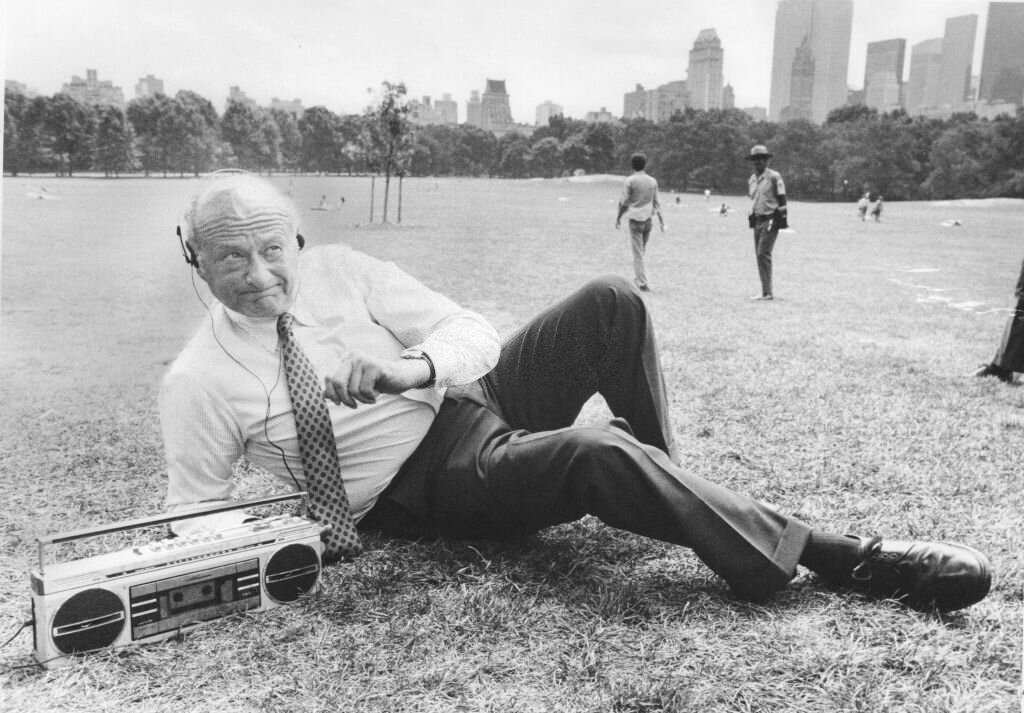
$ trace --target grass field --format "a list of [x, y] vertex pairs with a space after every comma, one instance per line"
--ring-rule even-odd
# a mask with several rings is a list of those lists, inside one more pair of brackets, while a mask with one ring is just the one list
[[[790, 232], [776, 247], [776, 302], [750, 303], [759, 288], [742, 198], [664, 197], [667, 233], [654, 235], [649, 251], [650, 296], [684, 468], [773, 503], [826, 530], [964, 541], [990, 554], [997, 575], [991, 596], [967, 611], [939, 617], [823, 588], [805, 571], [775, 600], [756, 605], [738, 601], [690, 552], [606, 528], [592, 518], [510, 543], [444, 541], [416, 543], [371, 538], [363, 558], [325, 570], [322, 592], [290, 607], [216, 621], [176, 641], [89, 657], [53, 671], [33, 666], [29, 629], [0, 648], [0, 709], [15, 711], [688, 711], [997, 713], [1020, 707], [1024, 390], [967, 375], [992, 355], [1007, 317], [1023, 248], [1024, 202], [888, 204], [881, 224], [859, 222], [853, 205], [792, 203]], [[204, 317], [173, 231], [185, 198], [199, 183], [192, 179], [46, 180], [52, 200], [32, 199], [40, 179], [3, 179], [2, 368], [0, 379], [0, 642], [28, 619], [29, 577], [39, 535], [160, 512], [165, 486], [154, 398], [163, 370]], [[346, 196], [338, 211], [303, 211], [309, 244], [340, 241], [401, 264], [427, 283], [488, 317], [504, 333], [596, 273], [632, 274], [627, 231], [614, 231], [616, 181], [406, 180], [402, 224], [378, 225], [369, 225], [368, 179], [302, 177], [290, 185], [301, 207]], [[594, 401], [580, 418], [605, 418], [604, 405]], [[713, 211], [724, 200], [738, 210], [723, 218]]]

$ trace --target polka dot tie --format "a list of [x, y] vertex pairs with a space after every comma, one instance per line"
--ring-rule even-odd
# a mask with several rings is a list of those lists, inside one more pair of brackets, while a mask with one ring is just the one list
[[354, 556], [363, 551], [342, 479], [333, 427], [320, 383], [311, 364], [294, 337], [292, 330], [293, 315], [285, 313], [278, 318], [277, 329], [283, 356], [285, 374], [295, 420], [301, 460], [305, 474], [310, 501], [310, 512], [314, 519], [330, 525], [332, 529], [324, 535], [325, 559], [334, 560], [344, 556]]

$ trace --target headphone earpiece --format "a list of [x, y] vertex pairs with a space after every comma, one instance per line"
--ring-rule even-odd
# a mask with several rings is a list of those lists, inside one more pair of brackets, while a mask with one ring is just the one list
[[183, 257], [188, 265], [194, 268], [198, 268], [198, 259], [196, 254], [191, 246], [184, 242], [180, 226], [176, 226], [176, 234], [180, 243]]

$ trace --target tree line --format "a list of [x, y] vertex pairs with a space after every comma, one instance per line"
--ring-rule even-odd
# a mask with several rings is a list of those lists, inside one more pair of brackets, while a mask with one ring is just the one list
[[783, 173], [790, 196], [806, 200], [853, 200], [868, 190], [898, 201], [999, 196], [1024, 197], [1024, 111], [988, 120], [969, 113], [945, 119], [911, 117], [901, 111], [881, 114], [864, 106], [846, 106], [833, 111], [822, 126], [801, 119], [780, 123], [753, 120], [741, 110], [685, 110], [662, 124], [639, 119], [614, 123], [593, 123], [557, 116], [528, 136], [513, 131], [500, 137], [470, 125], [413, 126], [403, 85], [386, 83], [378, 105], [361, 114], [339, 115], [322, 106], [309, 107], [301, 115], [230, 101], [220, 115], [210, 101], [192, 91], [134, 99], [125, 108], [84, 104], [65, 94], [31, 97], [5, 91], [3, 168], [6, 173], [51, 172], [59, 176], [97, 170], [110, 177], [134, 171], [150, 175], [193, 175], [232, 166], [258, 172], [377, 173], [404, 176], [556, 177], [577, 173], [625, 172], [634, 151], [648, 154], [648, 169], [666, 190], [744, 193], [750, 169], [744, 157], [753, 143], [767, 144], [775, 156], [772, 165]]

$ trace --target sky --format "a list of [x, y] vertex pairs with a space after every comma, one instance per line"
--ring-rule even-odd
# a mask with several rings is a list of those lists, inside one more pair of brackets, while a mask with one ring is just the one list
[[[533, 124], [536, 105], [549, 100], [561, 105], [568, 116], [580, 118], [603, 107], [621, 116], [624, 95], [641, 83], [646, 89], [686, 77], [689, 50], [701, 29], [715, 28], [724, 48], [724, 80], [734, 87], [737, 107], [768, 106], [774, 20], [777, 3], [769, 0], [648, 0], [632, 4], [617, 0], [317, 0], [4, 0], [0, 5], [3, 75], [47, 96], [55, 93], [75, 75], [85, 77], [87, 68], [97, 69], [99, 80], [112, 80], [131, 100], [138, 79], [150, 73], [164, 80], [166, 94], [188, 88], [207, 98], [222, 112], [230, 86], [236, 85], [263, 106], [273, 98], [301, 100], [306, 107], [322, 105], [337, 113], [359, 113], [378, 96], [382, 81], [404, 82], [411, 97], [450, 95], [458, 102], [460, 122], [465, 120], [465, 103], [473, 89], [483, 91], [487, 78], [505, 80], [514, 120]], [[988, 0], [855, 0], [848, 84], [862, 89], [867, 42], [898, 38], [907, 39], [907, 73], [911, 44], [943, 35], [946, 17], [978, 14], [974, 74], [979, 74]]]

